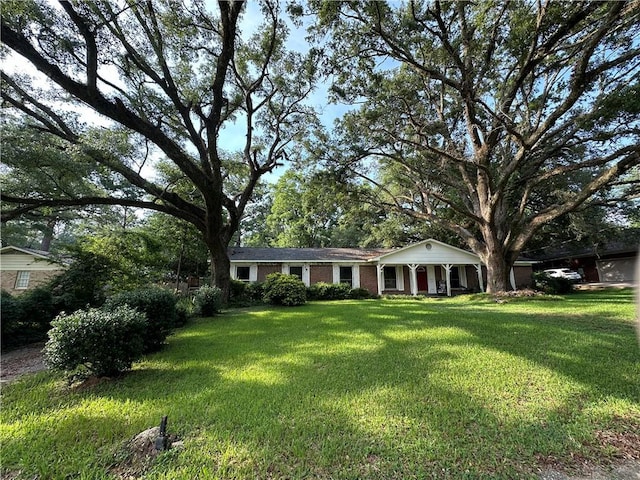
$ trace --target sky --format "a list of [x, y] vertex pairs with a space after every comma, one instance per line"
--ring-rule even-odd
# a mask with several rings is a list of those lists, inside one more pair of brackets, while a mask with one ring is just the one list
[[[352, 107], [345, 105], [328, 104], [328, 83], [320, 83], [307, 99], [305, 103], [313, 107], [320, 115], [321, 122], [330, 130], [335, 120], [340, 117]], [[2, 69], [10, 73], [25, 74], [32, 77], [35, 85], [44, 87], [47, 83], [47, 78], [19, 56], [13, 53], [2, 61]], [[244, 146], [246, 128], [241, 117], [235, 124], [229, 124], [220, 132], [220, 143], [224, 146], [225, 150], [231, 152], [241, 150]], [[242, 18], [240, 28], [243, 34], [247, 35], [254, 31], [263, 18], [256, 1], [249, 0], [246, 5], [246, 10]], [[290, 33], [287, 43], [287, 49], [305, 53], [309, 48], [304, 27], [297, 27], [288, 22]], [[80, 114], [82, 120], [89, 124], [107, 127], [112, 123], [89, 108], [83, 108], [75, 104], [70, 110]], [[263, 178], [268, 182], [275, 182], [286, 171], [286, 167], [279, 167], [272, 173]], [[144, 176], [152, 176], [153, 172], [149, 162], [143, 171]], [[117, 75], [114, 68], [114, 76], [110, 81], [114, 81]], [[60, 8], [58, 4], [52, 1], [53, 6]], [[56, 108], [65, 109], [64, 105]]]
[[[316, 90], [311, 93], [305, 102], [319, 113], [322, 124], [329, 130], [333, 128], [334, 121], [353, 108], [349, 105], [337, 104], [329, 104], [328, 97], [329, 83], [318, 83]], [[246, 130], [241, 121], [235, 126], [228, 125], [221, 133], [222, 143], [230, 150], [235, 151], [243, 148]], [[290, 22], [287, 22], [290, 32], [286, 45], [289, 50], [305, 53], [309, 50], [309, 44], [306, 38], [306, 25], [302, 27], [297, 27]], [[249, 0], [246, 5], [246, 10], [240, 26], [243, 32], [254, 32], [263, 18], [257, 2]], [[266, 175], [264, 179], [269, 182], [275, 182], [286, 171], [287, 167], [279, 167], [271, 174]]]

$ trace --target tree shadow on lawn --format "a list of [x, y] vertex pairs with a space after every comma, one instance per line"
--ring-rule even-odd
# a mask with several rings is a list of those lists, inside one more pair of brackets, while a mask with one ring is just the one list
[[[580, 413], [581, 408], [606, 396], [638, 403], [638, 363], [628, 342], [635, 341], [632, 330], [608, 334], [562, 316], [519, 315], [512, 313], [477, 311], [470, 307], [448, 309], [450, 317], [410, 304], [392, 306], [323, 305], [322, 316], [311, 321], [302, 312], [242, 321], [231, 328], [212, 330], [213, 334], [174, 340], [163, 361], [178, 362], [168, 371], [150, 374], [149, 381], [166, 383], [170, 389], [158, 399], [150, 389], [148, 400], [157, 400], [160, 410], [173, 411], [174, 421], [189, 437], [194, 426], [203, 441], [220, 442], [236, 441], [256, 452], [254, 468], [261, 469], [305, 468], [342, 468], [345, 474], [357, 476], [378, 470], [433, 473], [439, 469], [469, 469], [477, 474], [514, 472], [524, 465], [532, 469], [536, 456], [558, 455], [580, 448], [580, 424], [591, 422]], [[523, 358], [579, 382], [582, 388], [571, 390], [533, 413], [518, 409], [520, 400], [515, 399], [511, 416], [493, 408], [489, 398], [435, 375], [464, 360], [460, 353], [475, 346]], [[126, 387], [104, 393], [114, 398], [127, 399]], [[146, 381], [144, 369], [130, 378], [138, 386]], [[287, 459], [277, 466], [268, 463], [275, 453]], [[355, 345], [342, 345], [343, 338], [362, 337]], [[297, 317], [306, 318], [307, 325], [291, 329]], [[525, 398], [527, 389], [547, 388], [534, 383], [520, 388]], [[189, 345], [194, 355], [190, 360], [183, 356]], [[372, 418], [385, 424], [371, 427]], [[407, 340], [396, 340], [412, 330]], [[415, 449], [422, 460], [416, 464]], [[233, 348], [215, 348], [234, 343]], [[254, 322], [265, 322], [259, 329]]]
[[[95, 439], [95, 449], [121, 435], [123, 441], [158, 422], [163, 413], [169, 415], [169, 429], [187, 441], [187, 450], [166, 467], [192, 473], [204, 463], [230, 477], [278, 477], [402, 478], [480, 476], [511, 478], [535, 472], [538, 457], [565, 457], [593, 440], [590, 417], [580, 409], [608, 397], [639, 403], [638, 359], [630, 342], [635, 342], [634, 330], [620, 327], [611, 334], [565, 314], [544, 316], [492, 310], [453, 304], [405, 301], [380, 303], [374, 302], [324, 303], [318, 307], [261, 311], [200, 322], [170, 338], [169, 348], [139, 365], [130, 375], [70, 396], [64, 409], [45, 413], [58, 422], [53, 432], [49, 420], [16, 436], [12, 444], [21, 448], [46, 439], [72, 454], [82, 448], [61, 433], [83, 429], [82, 439], [110, 428], [116, 435]], [[530, 410], [529, 406], [547, 386], [538, 379], [503, 378], [504, 391], [479, 379], [466, 384], [466, 375], [483, 375], [483, 368], [490, 368], [495, 353], [536, 364], [580, 383], [581, 387], [569, 387], [546, 403]], [[102, 398], [117, 406], [107, 411], [84, 409], [83, 415], [96, 424], [95, 431], [64, 413]], [[486, 353], [490, 361], [466, 372], [470, 356]]]
[[[225, 462], [235, 462], [234, 470], [261, 477], [278, 474], [300, 478], [305, 476], [351, 478], [419, 478], [429, 474], [444, 477], [465, 471], [472, 475], [493, 474], [509, 477], [523, 468], [530, 469], [536, 453], [559, 455], [571, 445], [572, 428], [559, 422], [560, 414], [554, 410], [529, 423], [513, 419], [502, 419], [471, 395], [429, 379], [428, 371], [437, 370], [454, 356], [440, 352], [424, 355], [417, 361], [411, 353], [403, 353], [396, 346], [368, 352], [311, 354], [306, 364], [285, 366], [286, 374], [277, 382], [214, 378], [206, 367], [178, 369], [174, 373], [191, 377], [170, 383], [170, 389], [163, 398], [149, 398], [169, 415], [173, 426], [190, 441], [203, 446], [213, 463], [223, 470], [229, 467]], [[396, 371], [378, 368], [380, 357], [392, 355], [402, 369]], [[124, 400], [128, 397], [121, 387], [118, 391], [104, 392], [109, 398]], [[248, 459], [227, 458], [230, 448], [240, 456], [249, 451]], [[531, 438], [540, 437], [540, 450], [531, 451]], [[194, 458], [183, 458], [184, 466], [204, 459], [196, 454]]]
[[428, 323], [432, 326], [454, 326], [472, 335], [475, 343], [488, 348], [528, 360], [581, 383], [595, 395], [608, 396], [638, 403], [640, 399], [640, 352], [632, 323], [597, 316], [561, 313], [557, 315], [549, 314], [545, 315], [492, 311], [487, 319], [487, 311], [465, 307], [455, 312], [455, 319], [429, 318]]
[[[525, 359], [579, 382], [594, 395], [611, 397], [636, 402], [640, 399], [640, 360], [632, 325], [609, 319], [546, 315], [499, 311], [499, 306], [488, 315], [486, 309], [478, 310], [467, 305], [450, 305], [435, 312], [427, 303], [407, 302], [363, 305], [357, 302], [352, 304], [323, 304], [321, 315], [310, 322], [306, 311], [260, 312], [261, 317], [243, 317], [241, 322], [231, 320], [229, 329], [219, 323], [197, 337], [189, 336], [174, 338], [163, 360], [172, 369], [183, 361], [189, 369], [199, 361], [208, 362], [205, 371], [231, 368], [237, 371], [257, 362], [267, 363], [282, 356], [293, 362], [320, 356], [315, 362], [322, 364], [321, 355], [333, 355], [341, 350], [358, 352], [364, 362], [368, 342], [380, 348], [402, 333], [415, 331], [419, 338], [416, 342], [417, 349], [429, 348], [428, 335], [435, 330], [451, 329], [448, 335], [434, 339], [435, 344], [476, 345]], [[342, 337], [346, 341], [355, 335], [361, 337], [357, 345], [341, 344]], [[292, 326], [298, 315], [305, 324]], [[602, 322], [613, 326], [609, 328], [603, 327]], [[461, 336], [456, 330], [466, 332]]]

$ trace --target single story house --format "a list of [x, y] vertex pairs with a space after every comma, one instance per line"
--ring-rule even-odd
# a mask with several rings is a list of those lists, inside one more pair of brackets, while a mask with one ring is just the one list
[[29, 289], [45, 284], [54, 277], [60, 274], [65, 269], [64, 265], [50, 259], [50, 252], [12, 246], [8, 246], [0, 249], [0, 277], [1, 289], [13, 294], [22, 292]]
[[542, 257], [538, 266], [540, 269], [559, 268], [569, 268], [581, 274], [585, 282], [600, 282], [605, 283], [628, 282], [634, 282], [636, 278], [636, 267], [639, 250], [638, 245], [625, 242], [610, 242], [604, 246], [573, 250], [551, 252]]
[[[483, 291], [486, 284], [486, 269], [476, 254], [433, 239], [429, 239], [398, 249], [320, 248], [265, 248], [233, 247], [229, 249], [232, 278], [247, 282], [263, 282], [269, 274], [276, 272], [297, 275], [308, 286], [320, 282], [349, 284], [354, 288], [365, 288], [374, 294], [445, 295], [470, 291]], [[515, 289], [531, 286], [532, 260], [517, 261], [511, 272], [511, 286]]]

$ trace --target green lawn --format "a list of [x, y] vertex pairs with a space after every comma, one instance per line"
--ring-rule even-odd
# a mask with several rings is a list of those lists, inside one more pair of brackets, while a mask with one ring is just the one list
[[633, 291], [616, 290], [545, 299], [522, 299], [500, 304], [479, 296], [449, 299], [318, 302], [295, 308], [261, 308], [231, 311], [213, 319], [199, 319], [170, 337], [168, 348], [136, 365], [129, 375], [82, 390], [69, 390], [60, 377], [48, 372], [32, 375], [3, 389], [0, 434], [3, 470], [29, 478], [109, 478], [108, 469], [124, 461], [124, 442], [142, 430], [158, 424], [162, 415], [169, 415], [169, 430], [185, 441], [185, 449], [163, 453], [143, 476], [150, 479], [267, 478], [405, 479], [410, 478], [534, 478], [538, 467], [551, 459], [570, 467], [575, 458], [607, 463], [621, 453], [601, 439], [640, 434], [640, 351], [634, 329]]

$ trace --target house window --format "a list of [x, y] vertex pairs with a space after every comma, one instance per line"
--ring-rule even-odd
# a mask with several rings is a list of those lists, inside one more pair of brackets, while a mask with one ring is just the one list
[[353, 270], [351, 266], [341, 266], [339, 269], [339, 283], [343, 283], [347, 284], [351, 286], [353, 285]]
[[15, 288], [18, 289], [24, 289], [28, 288], [30, 279], [30, 272], [28, 271], [18, 271], [16, 281]]
[[396, 267], [394, 266], [385, 266], [383, 271], [384, 281], [384, 286], [385, 290], [396, 290], [397, 286]]
[[237, 266], [236, 269], [236, 278], [244, 282], [249, 282], [250, 280], [250, 270], [251, 270], [249, 266]]
[[303, 267], [301, 266], [290, 266], [289, 269], [289, 274], [291, 275], [295, 275], [302, 280], [303, 271]]

